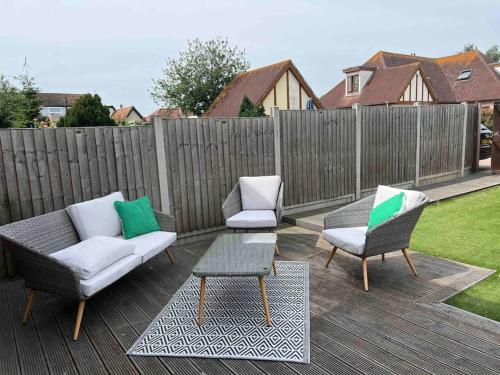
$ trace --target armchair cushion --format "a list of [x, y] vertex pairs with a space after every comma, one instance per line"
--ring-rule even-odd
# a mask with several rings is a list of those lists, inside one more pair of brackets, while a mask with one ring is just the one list
[[66, 211], [77, 231], [81, 242], [94, 236], [105, 236], [114, 237], [121, 234], [122, 230], [119, 218], [114, 206], [114, 201], [125, 201], [121, 192], [115, 192], [104, 197], [95, 199], [88, 201], [75, 204], [66, 207]]
[[379, 185], [375, 196], [374, 207], [375, 207], [384, 201], [402, 192], [404, 193], [403, 207], [399, 214], [406, 212], [414, 208], [423, 202], [426, 197], [424, 193], [418, 191], [410, 190], [406, 190], [394, 188], [389, 186]]
[[227, 227], [236, 228], [273, 228], [277, 226], [277, 221], [275, 213], [273, 210], [244, 210], [234, 215], [226, 220]]
[[281, 184], [281, 180], [280, 176], [259, 176], [257, 177], [240, 177], [239, 181], [241, 193], [242, 207], [243, 210], [272, 210], [276, 209], [276, 204], [280, 186]]
[[121, 259], [134, 253], [135, 244], [116, 238], [101, 236], [96, 236], [74, 245], [53, 253], [50, 256], [71, 268], [80, 278], [85, 280], [91, 278], [99, 272]]
[[380, 224], [397, 215], [403, 208], [403, 201], [405, 196], [403, 192], [400, 193], [373, 207], [370, 213], [368, 227], [370, 229]]
[[[128, 243], [132, 243], [135, 247], [134, 254], [135, 254], [141, 257], [141, 262], [143, 263], [159, 253], [164, 250], [175, 242], [178, 234], [172, 232], [156, 231], [145, 234], [137, 236], [126, 241]], [[116, 238], [124, 238], [121, 235]]]
[[323, 236], [328, 242], [337, 247], [343, 250], [354, 254], [359, 255], [363, 254], [366, 238], [367, 226], [361, 227], [353, 227], [343, 228], [327, 229], [322, 232]]

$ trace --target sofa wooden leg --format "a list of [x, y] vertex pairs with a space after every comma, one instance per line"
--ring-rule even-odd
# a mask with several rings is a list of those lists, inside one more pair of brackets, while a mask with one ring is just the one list
[[169, 249], [168, 248], [164, 250], [165, 253], [169, 259], [171, 263], [171, 264], [175, 264], [173, 257]]
[[381, 254], [382, 256], [382, 261], [385, 262], [385, 254]]
[[368, 282], [367, 265], [367, 260], [366, 258], [362, 258], [362, 268], [363, 274], [364, 290], [367, 291], [368, 291]]
[[407, 249], [405, 248], [406, 249], [402, 249], [402, 251], [411, 270], [415, 276], [417, 276], [417, 272], [415, 267], [412, 261], [409, 253]]
[[278, 247], [276, 243], [275, 248], [275, 254], [279, 256], [280, 254], [279, 248]]
[[29, 316], [32, 306], [36, 293], [36, 291], [31, 289], [30, 288], [27, 300], [25, 306], [22, 319], [22, 324], [26, 324], [29, 318]]
[[336, 252], [337, 248], [337, 247], [334, 246], [331, 252], [331, 254], [325, 266], [327, 268], [332, 260]]
[[278, 275], [277, 274], [276, 267], [274, 259], [273, 258], [272, 264], [274, 276]]
[[77, 316], [73, 334], [73, 339], [74, 341], [78, 340], [81, 323], [84, 311], [85, 305], [85, 300], [80, 300], [79, 303], [77, 312]]

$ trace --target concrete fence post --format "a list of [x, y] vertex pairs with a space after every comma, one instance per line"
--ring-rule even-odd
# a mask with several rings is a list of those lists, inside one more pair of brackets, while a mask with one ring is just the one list
[[154, 116], [152, 121], [153, 125], [154, 134], [156, 150], [157, 161], [159, 182], [160, 193], [161, 211], [164, 213], [170, 214], [170, 199], [169, 194], [168, 187], [165, 146], [164, 135], [163, 119], [159, 116]]
[[461, 103], [464, 109], [463, 127], [462, 132], [462, 146], [461, 161], [460, 176], [463, 177], [465, 172], [465, 159], [466, 149], [467, 133], [468, 111], [468, 105], [466, 102], [462, 102], [464, 103]]
[[280, 112], [279, 107], [273, 107], [272, 110], [273, 123], [274, 137], [274, 147], [275, 169], [275, 175], [281, 176], [281, 151], [280, 147], [281, 143], [280, 130]]
[[356, 157], [355, 159], [356, 163], [355, 166], [356, 174], [355, 195], [355, 199], [358, 200], [361, 198], [361, 149], [362, 145], [361, 140], [362, 108], [362, 106], [357, 103], [353, 105], [353, 109], [355, 109], [356, 115], [356, 129], [355, 133], [356, 137], [355, 142]]
[[420, 103], [415, 104], [417, 108], [417, 112], [416, 135], [416, 154], [415, 161], [415, 185], [417, 188], [420, 184], [420, 159], [421, 137], [421, 126], [422, 118], [421, 114], [422, 108]]

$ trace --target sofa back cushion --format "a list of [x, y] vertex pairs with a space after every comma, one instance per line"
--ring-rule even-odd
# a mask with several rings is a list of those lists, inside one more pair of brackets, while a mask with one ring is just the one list
[[416, 207], [424, 201], [426, 197], [424, 193], [417, 191], [394, 188], [389, 186], [379, 185], [376, 194], [374, 203], [374, 207], [385, 201], [390, 198], [402, 192], [404, 193], [403, 206], [399, 214], [406, 212]]
[[117, 213], [114, 207], [114, 201], [125, 201], [121, 192], [116, 192], [103, 197], [71, 205], [65, 208], [72, 221], [79, 235], [81, 241], [85, 240], [97, 235], [114, 237], [122, 233], [121, 224]]
[[94, 236], [77, 244], [51, 254], [50, 256], [71, 268], [74, 272], [78, 274], [79, 278], [85, 280], [94, 276], [102, 270], [110, 266], [119, 260], [134, 253], [135, 248], [134, 244], [121, 239], [103, 236]]
[[240, 177], [239, 179], [242, 205], [242, 210], [274, 210], [275, 208], [281, 182], [280, 176], [258, 176], [256, 177]]

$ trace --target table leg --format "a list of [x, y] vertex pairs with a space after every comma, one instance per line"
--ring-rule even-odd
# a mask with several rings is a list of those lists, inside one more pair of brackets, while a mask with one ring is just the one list
[[200, 326], [203, 324], [204, 316], [205, 294], [206, 284], [206, 276], [203, 276], [202, 278], [201, 276], [200, 287], [199, 310], [198, 313], [198, 325]]
[[258, 276], [260, 291], [262, 299], [264, 310], [265, 317], [267, 325], [267, 326], [271, 326], [272, 324], [270, 315], [269, 310], [268, 302], [266, 292], [264, 278], [263, 276]]

